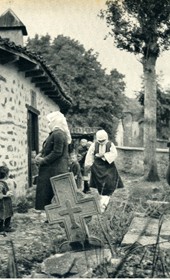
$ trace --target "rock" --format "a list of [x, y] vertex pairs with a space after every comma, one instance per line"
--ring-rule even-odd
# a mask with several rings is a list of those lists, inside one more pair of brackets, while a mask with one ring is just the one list
[[59, 254], [55, 254], [55, 255], [50, 257], [45, 260], [44, 261], [41, 266], [41, 272], [42, 272], [48, 275], [54, 275], [63, 276], [68, 273], [69, 273], [73, 266], [74, 266], [76, 258], [70, 253], [68, 252], [69, 253]]
[[47, 275], [58, 276], [63, 277], [67, 274], [69, 274], [68, 278], [91, 278], [93, 273], [93, 269], [95, 269], [98, 265], [102, 264], [111, 260], [112, 256], [111, 251], [108, 249], [99, 248], [97, 249], [93, 249], [84, 251], [74, 252], [74, 251], [67, 253], [61, 254], [57, 254], [45, 260], [44, 261], [41, 266], [41, 272], [45, 273]]
[[120, 258], [111, 258], [110, 263], [114, 266], [112, 267], [116, 267], [118, 264], [119, 266], [119, 264], [121, 260]]
[[[45, 278], [49, 278], [49, 276], [47, 274], [41, 273], [32, 272], [31, 276], [28, 278], [40, 278], [38, 279]], [[55, 278], [51, 276], [50, 278]]]
[[110, 249], [104, 249], [104, 260], [107, 262], [111, 261], [112, 257], [112, 254]]
[[93, 249], [84, 251], [76, 252], [72, 252], [73, 256], [76, 258], [76, 262], [75, 266], [76, 266], [78, 270], [78, 274], [75, 276], [79, 278], [86, 277], [84, 278], [89, 278], [93, 270], [94, 269], [101, 264], [111, 260], [112, 255], [110, 249], [107, 249], [99, 248], [97, 249]]
[[156, 207], [163, 206], [169, 206], [170, 204], [170, 203], [166, 201], [152, 200], [148, 200], [145, 202], [149, 205], [158, 206]]
[[91, 278], [93, 274], [93, 270], [91, 267], [90, 269], [86, 271], [82, 276], [81, 274], [81, 278]]

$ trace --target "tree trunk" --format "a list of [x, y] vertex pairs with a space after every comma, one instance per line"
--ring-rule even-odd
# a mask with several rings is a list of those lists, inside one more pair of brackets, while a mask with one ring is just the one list
[[144, 179], [147, 181], [159, 181], [159, 178], [157, 170], [156, 155], [156, 140], [157, 136], [156, 129], [156, 116], [157, 100], [156, 83], [155, 66], [157, 57], [150, 57], [145, 60], [145, 61], [143, 65], [144, 75], [145, 90], [144, 105]]

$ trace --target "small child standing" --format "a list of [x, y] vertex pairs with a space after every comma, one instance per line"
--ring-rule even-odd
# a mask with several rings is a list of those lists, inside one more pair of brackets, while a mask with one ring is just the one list
[[39, 169], [38, 164], [37, 166], [35, 158], [36, 156], [37, 155], [35, 150], [33, 150], [31, 154], [31, 165], [32, 179], [32, 184], [35, 185], [37, 184], [38, 173]]
[[69, 171], [73, 173], [76, 183], [78, 189], [82, 189], [82, 179], [81, 168], [79, 162], [78, 162], [76, 154], [72, 153], [71, 155], [70, 153], [70, 162]]
[[12, 201], [11, 196], [12, 198], [13, 193], [9, 189], [9, 187], [7, 183], [7, 180], [9, 176], [9, 170], [7, 166], [0, 166], [0, 232], [4, 232], [3, 231], [7, 232], [11, 232], [13, 231], [11, 228], [11, 218], [13, 214]]

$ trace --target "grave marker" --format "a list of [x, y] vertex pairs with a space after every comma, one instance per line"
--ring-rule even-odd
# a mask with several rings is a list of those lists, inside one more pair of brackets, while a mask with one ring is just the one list
[[67, 237], [69, 243], [76, 242], [85, 242], [86, 240], [95, 239], [99, 241], [99, 239], [89, 236], [88, 228], [84, 218], [92, 217], [94, 215], [100, 214], [100, 208], [95, 198], [95, 197], [88, 195], [88, 196], [84, 194], [77, 190], [77, 188], [73, 174], [70, 172], [64, 174], [53, 177], [50, 179], [54, 193], [54, 198], [52, 204], [45, 207], [46, 212], [49, 223], [50, 224], [60, 223], [64, 223], [65, 228]]

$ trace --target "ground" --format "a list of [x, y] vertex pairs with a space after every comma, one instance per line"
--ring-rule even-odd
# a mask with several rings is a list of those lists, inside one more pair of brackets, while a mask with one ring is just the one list
[[[17, 277], [22, 278], [28, 278], [34, 271], [39, 272], [41, 262], [52, 254], [58, 252], [59, 246], [66, 239], [65, 230], [58, 225], [50, 226], [46, 222], [45, 224], [46, 217], [45, 213], [38, 213], [30, 206], [27, 213], [27, 207], [24, 208], [21, 201], [20, 206], [13, 216], [12, 224], [15, 231], [7, 234], [7, 237], [1, 236], [0, 242], [7, 240], [7, 246], [3, 245], [2, 250], [0, 255], [1, 259], [0, 268], [0, 278], [7, 278], [6, 264], [9, 251], [12, 252], [17, 265]], [[125, 251], [120, 250], [123, 237], [127, 231], [135, 212], [144, 213], [147, 209], [146, 201], [149, 199], [165, 199], [170, 202], [170, 188], [164, 178], [159, 182], [152, 183], [150, 182], [144, 182], [139, 176], [135, 176], [123, 173], [121, 176], [125, 184], [125, 188], [121, 190], [116, 190], [112, 196], [108, 207], [103, 215], [99, 219], [94, 217], [89, 224], [89, 229], [92, 235], [96, 236], [102, 240], [106, 248], [110, 248], [112, 251], [117, 252], [117, 257], [125, 257]], [[131, 271], [132, 275], [128, 274], [131, 268], [128, 268], [128, 273], [125, 268], [123, 274], [119, 275], [123, 277], [135, 277]], [[95, 272], [94, 277], [102, 276], [101, 267], [98, 267]], [[103, 277], [113, 277], [113, 273], [109, 267], [108, 266], [109, 273]], [[21, 211], [26, 213], [17, 213]], [[12, 239], [12, 243], [8, 242]], [[132, 256], [131, 261], [134, 261]], [[143, 277], [142, 274], [138, 277]], [[11, 246], [13, 243], [13, 249]]]

